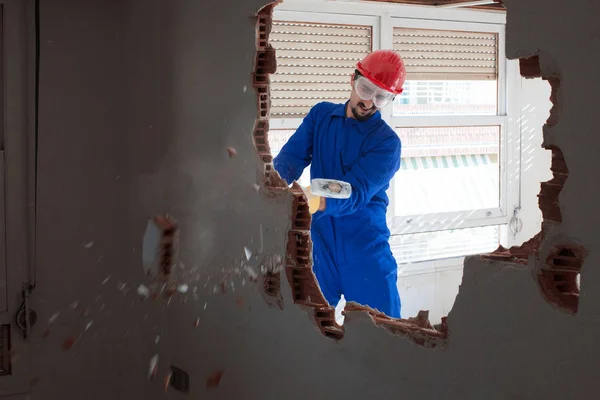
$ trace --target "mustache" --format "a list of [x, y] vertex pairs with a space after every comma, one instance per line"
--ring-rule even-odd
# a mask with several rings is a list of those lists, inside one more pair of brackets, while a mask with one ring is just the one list
[[368, 110], [371, 110], [375, 108], [375, 105], [373, 105], [369, 108], [367, 108], [365, 104], [363, 102], [359, 102], [358, 105]]

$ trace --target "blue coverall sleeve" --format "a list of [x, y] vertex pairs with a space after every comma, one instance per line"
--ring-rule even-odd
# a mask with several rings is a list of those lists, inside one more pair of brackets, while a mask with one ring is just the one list
[[339, 199], [327, 198], [325, 209], [322, 214], [337, 217], [351, 214], [361, 209], [367, 205], [375, 194], [384, 188], [388, 184], [400, 167], [401, 143], [400, 139], [394, 135], [390, 135], [367, 151], [363, 155], [344, 176], [344, 181], [348, 182], [352, 187], [352, 193], [350, 198], [346, 199]]
[[310, 111], [296, 131], [290, 138], [273, 161], [275, 168], [281, 177], [289, 184], [299, 179], [306, 167], [310, 164], [312, 159], [313, 139], [315, 124], [315, 119], [318, 105], [315, 105]]

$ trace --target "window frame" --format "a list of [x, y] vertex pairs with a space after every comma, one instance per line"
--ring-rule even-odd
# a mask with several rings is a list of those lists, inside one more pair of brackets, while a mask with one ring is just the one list
[[[454, 127], [467, 126], [500, 126], [499, 158], [500, 162], [499, 191], [499, 206], [492, 208], [402, 216], [395, 216], [395, 188], [397, 184], [397, 176], [391, 181], [388, 193], [390, 204], [388, 208], [388, 225], [392, 235], [396, 235], [453, 229], [495, 225], [504, 225], [508, 223], [509, 217], [508, 209], [509, 199], [507, 191], [507, 165], [514, 157], [513, 149], [509, 145], [507, 104], [506, 103], [507, 81], [506, 75], [507, 69], [504, 46], [505, 40], [505, 26], [501, 24], [448, 21], [437, 20], [434, 29], [445, 30], [461, 30], [476, 32], [497, 33], [498, 39], [497, 115], [469, 115], [447, 116], [442, 115], [422, 116], [394, 116], [392, 103], [382, 110], [382, 117], [393, 128], [450, 126]], [[381, 44], [387, 48], [393, 48], [393, 28], [400, 27], [422, 29], [432, 28], [432, 20], [389, 16], [385, 15], [380, 17], [380, 25], [387, 27], [381, 30]]]
[[[482, 126], [500, 126], [499, 158], [500, 162], [499, 191], [499, 206], [494, 208], [395, 217], [394, 200], [397, 178], [391, 179], [389, 191], [388, 224], [392, 235], [399, 235], [495, 225], [500, 226], [500, 243], [505, 244], [507, 240], [506, 227], [513, 212], [514, 205], [518, 203], [518, 185], [509, 184], [508, 180], [518, 175], [520, 165], [517, 150], [520, 142], [517, 118], [518, 106], [506, 102], [518, 89], [518, 62], [506, 60], [505, 47], [505, 37], [506, 15], [487, 11], [447, 9], [406, 5], [362, 2], [358, 3], [344, 1], [328, 2], [309, 0], [288, 0], [274, 9], [273, 19], [294, 22], [370, 25], [372, 29], [372, 50], [393, 48], [393, 27], [443, 29], [498, 33], [497, 115], [471, 115], [393, 116], [393, 104], [381, 109], [382, 117], [391, 127]], [[270, 118], [270, 129], [297, 129], [303, 118]], [[448, 260], [459, 260], [463, 257], [449, 257]]]

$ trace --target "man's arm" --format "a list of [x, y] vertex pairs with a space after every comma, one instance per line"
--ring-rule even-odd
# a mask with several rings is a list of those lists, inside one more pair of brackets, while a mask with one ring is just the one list
[[344, 181], [348, 182], [352, 187], [352, 193], [350, 198], [346, 199], [338, 199], [328, 198], [321, 202], [319, 209], [324, 215], [337, 216], [349, 215], [363, 208], [369, 203], [373, 196], [388, 184], [398, 170], [400, 165], [401, 144], [400, 139], [396, 136], [389, 136], [380, 142], [363, 155], [350, 171], [345, 174]]
[[315, 118], [317, 105], [312, 108], [299, 127], [284, 146], [273, 162], [275, 168], [279, 174], [288, 184], [299, 179], [305, 169], [311, 162], [312, 158], [313, 136], [315, 124]]

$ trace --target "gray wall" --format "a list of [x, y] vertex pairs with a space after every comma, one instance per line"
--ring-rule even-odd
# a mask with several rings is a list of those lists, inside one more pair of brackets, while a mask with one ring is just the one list
[[[374, 326], [366, 315], [355, 313], [346, 318], [346, 336], [338, 343], [322, 337], [301, 308], [292, 304], [288, 284], [283, 284], [284, 310], [268, 307], [261, 296], [262, 288], [235, 270], [244, 258], [244, 245], [258, 253], [262, 244], [264, 254], [284, 256], [290, 197], [268, 199], [254, 190], [260, 167], [250, 138], [257, 105], [250, 78], [254, 60], [254, 13], [263, 5], [259, 0], [177, 1], [141, 0], [40, 0], [41, 42], [36, 265], [37, 285], [32, 298], [40, 319], [29, 344], [15, 343], [24, 357], [14, 363], [30, 363], [31, 388], [34, 399], [181, 398], [172, 388], [164, 395], [163, 380], [171, 363], [189, 372], [193, 396], [226, 399], [382, 398], [461, 399], [575, 399], [591, 397], [600, 375], [596, 366], [600, 351], [596, 339], [600, 333], [598, 250], [600, 244], [595, 229], [600, 223], [597, 199], [598, 144], [596, 117], [598, 55], [588, 47], [599, 37], [599, 5], [592, 0], [569, 3], [537, 0], [508, 0], [508, 56], [512, 58], [540, 52], [544, 73], [561, 73], [560, 124], [546, 131], [546, 140], [562, 147], [571, 174], [561, 195], [563, 224], [553, 227], [541, 250], [542, 261], [550, 246], [566, 237], [580, 241], [589, 251], [583, 268], [579, 313], [575, 317], [557, 310], [541, 296], [532, 271], [539, 266], [533, 257], [528, 267], [468, 258], [460, 291], [449, 319], [449, 340], [445, 349], [427, 350]], [[143, 302], [134, 289], [146, 280], [141, 267], [141, 243], [148, 218], [169, 211], [181, 222], [181, 277], [190, 271], [198, 293], [174, 296], [168, 305], [162, 300]], [[225, 371], [220, 386], [205, 394], [206, 378], [217, 369]], [[147, 381], [148, 361], [157, 352], [160, 358], [156, 380]], [[236, 290], [212, 292], [229, 271]], [[80, 338], [70, 350], [62, 350], [63, 341], [71, 335]], [[44, 339], [50, 315], [61, 312]], [[239, 156], [229, 159], [225, 148], [236, 147]], [[118, 290], [118, 282], [127, 282], [129, 290]]]

